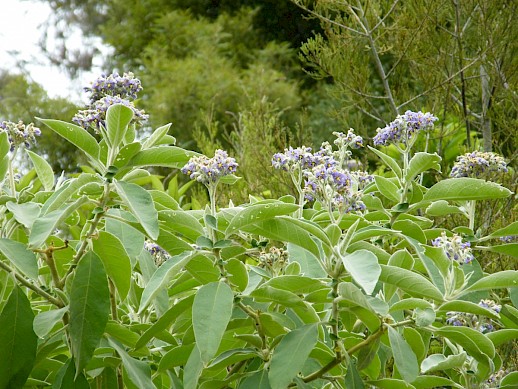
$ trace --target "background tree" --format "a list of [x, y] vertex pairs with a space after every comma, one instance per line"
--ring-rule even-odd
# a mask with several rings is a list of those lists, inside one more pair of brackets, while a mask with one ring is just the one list
[[311, 74], [316, 78], [332, 80], [332, 93], [344, 102], [338, 113], [345, 124], [371, 130], [388, 122], [392, 117], [409, 109], [427, 109], [439, 115], [445, 124], [452, 116], [461, 120], [454, 130], [462, 126], [466, 132], [466, 147], [471, 148], [471, 135], [483, 138], [483, 149], [489, 152], [494, 147], [512, 159], [516, 158], [516, 111], [518, 100], [515, 92], [518, 79], [516, 57], [518, 29], [512, 18], [517, 10], [517, 3], [511, 1], [495, 2], [486, 0], [456, 1], [426, 1], [409, 3], [396, 0], [374, 2], [365, 0], [316, 2], [304, 0], [292, 0], [319, 20], [325, 33], [309, 39], [302, 47], [302, 57], [312, 69]]
[[[70, 121], [78, 107], [65, 98], [50, 98], [41, 85], [29, 80], [24, 74], [15, 74], [4, 71], [0, 73], [0, 122], [6, 121], [17, 122], [21, 120], [26, 123], [34, 122], [38, 126], [37, 117], [44, 118], [51, 117], [61, 120]], [[36, 151], [44, 155], [55, 171], [60, 172], [64, 170], [69, 171], [77, 171], [82, 161], [75, 151], [66, 143], [57, 141], [53, 133], [43, 130], [35, 147]]]

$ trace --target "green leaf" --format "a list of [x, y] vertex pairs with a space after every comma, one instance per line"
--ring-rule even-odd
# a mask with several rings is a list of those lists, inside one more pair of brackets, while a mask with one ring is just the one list
[[110, 345], [114, 348], [121, 358], [124, 369], [127, 375], [130, 380], [137, 388], [142, 389], [156, 389], [156, 387], [151, 379], [151, 369], [148, 363], [136, 359], [130, 356], [122, 346], [115, 340], [108, 338]]
[[416, 297], [421, 297], [430, 298], [441, 303], [444, 299], [442, 293], [427, 279], [421, 275], [412, 271], [387, 265], [380, 265], [382, 270], [379, 279], [382, 282], [394, 285], [401, 289], [410, 295]]
[[110, 233], [103, 231], [99, 231], [98, 238], [92, 240], [93, 246], [93, 250], [103, 262], [108, 277], [112, 280], [116, 287], [121, 301], [125, 300], [130, 288], [131, 278], [131, 270], [132, 268], [130, 259], [123, 245], [119, 239]]
[[33, 327], [34, 331], [38, 337], [42, 338], [48, 334], [52, 329], [62, 318], [64, 314], [68, 311], [68, 306], [60, 309], [53, 309], [46, 311], [41, 312], [36, 315], [34, 319]]
[[82, 173], [79, 177], [68, 180], [46, 200], [41, 210], [40, 216], [45, 215], [55, 210], [62, 208], [65, 203], [73, 196], [87, 194], [82, 192], [82, 189], [86, 187], [90, 184], [95, 183], [102, 185], [103, 183], [99, 176], [94, 174]]
[[36, 248], [40, 247], [45, 243], [47, 239], [61, 223], [77, 209], [89, 201], [86, 196], [82, 196], [74, 202], [67, 206], [48, 213], [42, 216], [40, 216], [34, 221], [30, 235], [28, 245], [32, 248]]
[[174, 146], [160, 146], [142, 150], [137, 153], [128, 163], [129, 166], [158, 166], [174, 168], [181, 168], [188, 162], [191, 157], [199, 155], [198, 153]]
[[423, 337], [419, 331], [411, 327], [405, 327], [403, 330], [403, 334], [405, 339], [412, 349], [417, 358], [418, 361], [422, 361], [426, 355], [428, 349], [428, 345], [425, 345], [425, 340], [424, 342]]
[[501, 381], [500, 384], [500, 388], [504, 389], [512, 389], [517, 387], [518, 385], [518, 372], [514, 371], [516, 372], [511, 372], [504, 377]]
[[106, 112], [106, 127], [108, 138], [112, 148], [118, 148], [120, 144], [124, 138], [126, 133], [128, 130], [128, 125], [133, 118], [133, 111], [128, 107], [122, 104], [114, 104], [109, 107]]
[[138, 349], [146, 345], [155, 335], [168, 328], [182, 313], [191, 308], [194, 300], [194, 295], [192, 295], [178, 301], [161, 316], [158, 319], [155, 323], [144, 332], [135, 345], [135, 349]]
[[[128, 255], [132, 261], [132, 268], [134, 265], [133, 261], [140, 253], [144, 247], [145, 237], [142, 233], [130, 225], [124, 222], [110, 218], [106, 218], [105, 223], [106, 231], [119, 239]], [[117, 211], [112, 208], [111, 212]]]
[[229, 281], [231, 284], [236, 286], [240, 292], [244, 291], [248, 285], [248, 272], [245, 264], [241, 261], [235, 258], [232, 258], [225, 263], [225, 268], [227, 272]]
[[268, 370], [264, 369], [261, 369], [245, 379], [243, 381], [238, 388], [241, 389], [252, 389], [250, 388], [259, 389], [272, 389], [268, 377]]
[[234, 295], [232, 291], [228, 285], [222, 282], [214, 282], [202, 286], [197, 292], [193, 304], [193, 309], [192, 316], [194, 333], [197, 347], [200, 353], [201, 360], [206, 363], [215, 355], [217, 351], [224, 333], [232, 315]]
[[190, 355], [184, 368], [184, 375], [183, 379], [184, 389], [198, 389], [198, 384], [199, 378], [203, 370], [204, 364], [201, 358], [200, 352], [197, 347], [194, 347]]
[[291, 214], [300, 208], [298, 204], [291, 204], [280, 202], [269, 202], [267, 203], [257, 203], [243, 208], [232, 218], [225, 232], [227, 237], [237, 230], [249, 224], [274, 218], [275, 216]]
[[369, 149], [382, 159], [383, 162], [394, 172], [397, 177], [402, 178], [402, 171], [395, 159], [384, 153], [375, 148], [368, 146]]
[[403, 379], [408, 382], [413, 382], [417, 377], [419, 373], [419, 368], [417, 358], [412, 349], [405, 340], [402, 335], [400, 335], [398, 331], [390, 326], [388, 326], [388, 335], [394, 359], [394, 362]]
[[45, 190], [48, 191], [52, 190], [54, 183], [54, 173], [51, 166], [45, 159], [41, 157], [37, 154], [29, 150], [26, 150], [35, 168], [37, 174]]
[[72, 284], [70, 294], [70, 315], [69, 330], [71, 345], [71, 350], [75, 360], [77, 374], [85, 367], [92, 357], [95, 349], [98, 345], [103, 334], [107, 323], [110, 310], [110, 297], [107, 279], [103, 264], [99, 258], [95, 253], [90, 251], [79, 261]]
[[353, 278], [364, 290], [366, 294], [370, 295], [374, 290], [378, 281], [381, 272], [381, 268], [378, 262], [378, 258], [372, 253], [366, 250], [361, 249], [356, 251], [351, 254], [347, 254], [341, 257], [343, 263], [346, 270], [350, 273]]
[[459, 344], [471, 355], [478, 360], [484, 360], [485, 358], [480, 356], [482, 353], [490, 358], [494, 358], [495, 354], [495, 348], [493, 344], [485, 335], [474, 329], [466, 327], [458, 327], [444, 326], [434, 331], [435, 335], [443, 336], [454, 342]]
[[192, 277], [202, 284], [207, 284], [213, 282], [218, 281], [221, 275], [219, 269], [214, 266], [214, 260], [204, 255], [196, 255], [185, 265], [185, 269], [192, 275]]
[[139, 339], [139, 335], [135, 332], [130, 329], [127, 325], [119, 323], [118, 321], [109, 320], [105, 328], [105, 333], [111, 336], [116, 339], [123, 344], [128, 346], [134, 348], [136, 344]]
[[400, 310], [412, 310], [417, 308], [424, 309], [433, 309], [432, 304], [427, 301], [422, 299], [414, 298], [408, 298], [395, 302], [390, 308], [390, 313], [396, 312]]
[[316, 344], [318, 339], [318, 328], [316, 324], [310, 324], [298, 328], [285, 335], [274, 350], [271, 359], [270, 370], [268, 374], [270, 384], [273, 389], [285, 389], [291, 383], [293, 379], [302, 369], [312, 350]]
[[494, 237], [513, 236], [518, 235], [518, 221], [517, 221], [505, 227], [497, 230], [490, 234], [489, 237]]
[[434, 309], [430, 308], [420, 309], [421, 308], [417, 308], [414, 312], [416, 325], [419, 327], [425, 327], [434, 323], [436, 317]]
[[165, 210], [158, 213], [159, 220], [163, 222], [162, 228], [179, 233], [193, 241], [194, 243], [198, 237], [204, 234], [204, 229], [202, 225], [195, 216], [186, 211], [178, 210]]
[[121, 170], [116, 171], [115, 177], [118, 178], [122, 176], [125, 177], [125, 181], [130, 181], [126, 177], [127, 177], [125, 173], [128, 171], [128, 168], [123, 169], [135, 154], [140, 151], [142, 146], [140, 142], [134, 142], [128, 144], [121, 148], [113, 162], [113, 166]]
[[13, 213], [15, 219], [26, 227], [30, 229], [36, 219], [40, 213], [41, 205], [36, 203], [31, 202], [19, 204], [9, 201], [5, 204], [8, 210]]
[[51, 389], [89, 389], [90, 386], [85, 376], [82, 372], [76, 373], [75, 365], [73, 359], [69, 359], [60, 369], [57, 373], [53, 384]]
[[324, 289], [326, 288], [326, 285], [319, 280], [307, 277], [296, 275], [282, 275], [277, 277], [273, 278], [265, 283], [264, 285], [268, 285], [275, 288], [280, 289], [286, 290], [296, 294], [307, 294], [317, 290]]
[[268, 285], [264, 285], [254, 290], [249, 296], [252, 297], [257, 301], [264, 302], [271, 302], [279, 304], [288, 307], [295, 307], [306, 308], [306, 307], [303, 301], [300, 297], [293, 293], [285, 290], [274, 288]]
[[142, 146], [143, 149], [147, 149], [150, 148], [156, 144], [166, 135], [169, 130], [171, 126], [171, 123], [169, 123], [165, 125], [160, 127], [153, 131], [149, 137], [145, 140]]
[[22, 388], [27, 380], [32, 369], [36, 357], [37, 341], [37, 337], [33, 329], [33, 323], [34, 317], [29, 300], [19, 286], [15, 286], [6, 302], [0, 315], [0, 335], [1, 355], [2, 363], [0, 363], [0, 388]]
[[486, 248], [490, 251], [511, 256], [515, 258], [518, 258], [518, 243], [511, 243], [507, 244], [504, 244], [496, 246], [493, 246]]
[[432, 154], [423, 152], [417, 152], [412, 158], [409, 163], [408, 169], [404, 178], [407, 183], [413, 180], [420, 174], [428, 170], [433, 169], [441, 173], [441, 167], [440, 163], [442, 159], [437, 153]]
[[8, 135], [6, 131], [2, 131], [1, 133], [0, 131], [0, 159], [2, 159], [7, 156], [10, 150], [11, 145], [10, 144]]
[[62, 121], [50, 119], [39, 119], [55, 132], [73, 144], [84, 152], [94, 160], [98, 162], [100, 148], [95, 138], [84, 129], [74, 124], [68, 123]]
[[397, 203], [400, 199], [398, 187], [390, 180], [384, 177], [380, 176], [375, 176], [375, 181], [379, 192], [385, 197], [390, 200]]
[[34, 280], [38, 279], [38, 264], [36, 256], [32, 251], [28, 250], [25, 244], [5, 238], [0, 238], [0, 251], [20, 272]]
[[444, 377], [427, 375], [425, 376], [420, 376], [412, 383], [416, 389], [426, 389], [450, 387], [455, 387], [460, 389], [464, 389], [462, 386], [449, 379]]
[[440, 181], [431, 187], [425, 194], [422, 201], [451, 200], [465, 201], [470, 200], [481, 200], [503, 198], [510, 196], [512, 192], [506, 188], [496, 183], [479, 179], [463, 177], [461, 178], [453, 178]]
[[347, 372], [344, 380], [347, 389], [362, 389], [365, 387], [362, 379], [356, 367], [356, 365], [353, 361], [353, 359], [349, 359], [349, 363], [347, 365]]
[[510, 270], [502, 271], [488, 275], [479, 280], [474, 283], [469, 287], [462, 292], [462, 295], [475, 291], [484, 290], [489, 290], [505, 288], [518, 287], [518, 271]]
[[175, 347], [170, 350], [162, 356], [161, 356], [158, 368], [158, 372], [163, 372], [178, 366], [185, 366], [194, 348], [195, 344], [190, 344], [188, 345], [183, 345]]
[[446, 215], [462, 213], [459, 207], [450, 205], [446, 200], [439, 200], [433, 202], [427, 207], [425, 211], [427, 215], [432, 216], [446, 216]]
[[454, 301], [450, 301], [443, 304], [438, 308], [438, 312], [450, 312], [450, 311], [471, 313], [476, 315], [480, 315], [488, 317], [497, 320], [499, 319], [499, 315], [494, 312], [493, 310], [485, 308], [479, 305], [469, 301], [455, 300]]
[[249, 225], [242, 228], [242, 231], [260, 235], [269, 239], [283, 241], [297, 245], [307, 250], [319, 258], [320, 254], [320, 250], [306, 229], [293, 223], [288, 220], [281, 217], [278, 217]]
[[155, 208], [151, 195], [143, 188], [135, 184], [127, 183], [119, 180], [115, 185], [117, 192], [125, 204], [140, 223], [146, 232], [152, 240], [156, 240], [159, 235], [158, 214]]
[[491, 340], [495, 347], [498, 347], [503, 344], [511, 341], [518, 338], [518, 329], [503, 329], [496, 331], [485, 334]]
[[390, 378], [382, 378], [382, 379], [367, 381], [368, 384], [372, 385], [376, 388], [387, 389], [414, 389], [416, 388], [412, 385], [402, 380]]
[[326, 277], [326, 273], [319, 259], [313, 254], [307, 250], [297, 245], [288, 242], [287, 249], [289, 256], [289, 262], [296, 262], [300, 265], [302, 274], [308, 277], [315, 278], [321, 278]]
[[426, 373], [434, 371], [447, 370], [454, 368], [458, 368], [462, 366], [466, 360], [467, 356], [466, 352], [461, 352], [463, 353], [446, 356], [442, 354], [433, 354], [424, 359], [421, 364], [421, 372]]
[[156, 270], [147, 284], [142, 294], [138, 313], [142, 313], [144, 309], [148, 306], [151, 301], [162, 288], [164, 288], [171, 278], [177, 274], [187, 263], [193, 256], [193, 251], [187, 251], [170, 258], [158, 268]]

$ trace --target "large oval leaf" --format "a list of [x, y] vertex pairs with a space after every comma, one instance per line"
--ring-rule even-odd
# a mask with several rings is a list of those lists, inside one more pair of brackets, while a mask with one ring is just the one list
[[205, 285], [200, 288], [196, 294], [193, 304], [192, 316], [194, 333], [197, 347], [200, 353], [201, 360], [206, 363], [215, 356], [224, 333], [232, 315], [234, 295], [232, 291], [228, 285], [222, 282], [214, 282]]
[[128, 166], [158, 166], [174, 168], [180, 168], [188, 162], [190, 158], [199, 154], [195, 152], [187, 150], [174, 146], [161, 146], [157, 147], [154, 147], [140, 151], [129, 161]]
[[128, 107], [121, 104], [114, 104], [107, 109], [106, 116], [106, 125], [107, 135], [109, 140], [112, 147], [117, 148], [125, 137], [126, 131], [128, 131], [128, 125], [133, 117], [133, 111]]
[[505, 198], [511, 195], [513, 193], [506, 188], [496, 183], [479, 179], [463, 177], [443, 180], [432, 186], [425, 194], [422, 201], [449, 200], [457, 200], [461, 201], [474, 200], [481, 200], [501, 198]]
[[284, 389], [290, 384], [293, 379], [301, 370], [308, 358], [310, 353], [317, 343], [318, 337], [318, 328], [316, 324], [310, 324], [298, 328], [285, 335], [275, 349], [272, 355], [270, 369], [268, 375], [270, 384], [273, 389]]
[[353, 278], [364, 290], [366, 294], [370, 295], [374, 290], [378, 281], [381, 271], [377, 256], [369, 251], [361, 249], [349, 254], [343, 255], [341, 258], [345, 268], [349, 272]]
[[35, 280], [38, 278], [38, 266], [36, 256], [32, 251], [28, 250], [25, 244], [8, 239], [2, 238], [0, 240], [0, 252], [20, 271], [27, 276]]
[[146, 190], [138, 185], [121, 181], [115, 183], [117, 191], [122, 200], [139, 222], [152, 240], [156, 240], [159, 234], [158, 215], [151, 196]]
[[172, 277], [178, 273], [193, 256], [193, 251], [188, 251], [170, 258], [164, 263], [153, 273], [142, 294], [139, 309], [139, 314], [148, 306], [151, 301], [157, 294], [169, 281]]
[[37, 174], [45, 190], [48, 191], [52, 190], [54, 183], [54, 174], [52, 168], [48, 162], [43, 158], [37, 154], [29, 150], [26, 150], [35, 168]]
[[124, 300], [129, 292], [131, 279], [131, 261], [124, 247], [119, 239], [113, 235], [104, 231], [100, 231], [97, 239], [93, 239], [93, 250], [103, 262], [107, 274], [116, 286], [120, 299]]
[[0, 315], [0, 341], [1, 357], [2, 363], [0, 363], [0, 388], [23, 388], [31, 371], [36, 357], [37, 337], [33, 329], [33, 325], [34, 315], [29, 301], [24, 293], [20, 288], [16, 286], [11, 293]]
[[70, 314], [69, 331], [71, 342], [71, 350], [75, 360], [76, 368], [76, 372], [80, 372], [90, 360], [104, 332], [108, 319], [110, 308], [110, 297], [107, 279], [103, 264], [97, 255], [93, 252], [88, 252], [79, 262], [75, 272], [74, 279], [72, 283], [70, 295]]
[[444, 298], [441, 292], [427, 279], [421, 275], [412, 271], [392, 266], [380, 265], [382, 269], [379, 279], [383, 282], [394, 285], [408, 293], [410, 295], [416, 297], [423, 297], [430, 298], [437, 301], [442, 302]]
[[98, 161], [99, 155], [99, 146], [95, 138], [84, 129], [74, 124], [52, 119], [39, 119], [55, 132], [70, 142], [83, 151], [93, 159]]
[[398, 331], [390, 326], [388, 326], [388, 335], [396, 367], [404, 380], [411, 383], [416, 379], [419, 373], [419, 368], [417, 358], [410, 346]]

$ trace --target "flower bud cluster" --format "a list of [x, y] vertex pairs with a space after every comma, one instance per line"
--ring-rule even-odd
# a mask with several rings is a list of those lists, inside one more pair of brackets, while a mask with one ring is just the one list
[[309, 147], [304, 146], [293, 149], [290, 145], [290, 147], [284, 150], [284, 153], [277, 153], [273, 155], [272, 160], [272, 165], [274, 168], [292, 172], [298, 169], [306, 169], [313, 166], [317, 165], [317, 160], [315, 159], [315, 155], [311, 153], [312, 149]]
[[181, 169], [182, 173], [189, 175], [190, 178], [206, 185], [217, 183], [221, 177], [235, 173], [237, 169], [238, 165], [235, 159], [231, 157], [229, 157], [227, 151], [217, 149], [213, 158], [209, 158], [203, 155], [201, 156], [192, 157], [186, 165]]
[[442, 248], [449, 259], [459, 263], [460, 264], [466, 264], [470, 262], [474, 259], [470, 245], [470, 242], [463, 242], [461, 237], [455, 233], [452, 237], [447, 237], [445, 232], [443, 232], [440, 237], [439, 237], [431, 241], [433, 246]]
[[83, 88], [85, 92], [90, 93], [90, 101], [92, 104], [99, 100], [105, 96], [118, 96], [123, 99], [133, 100], [137, 98], [137, 94], [142, 90], [141, 81], [133, 76], [135, 75], [131, 72], [125, 73], [121, 76], [116, 72], [115, 72], [107, 76], [103, 74], [88, 87]]
[[0, 133], [5, 131], [8, 135], [8, 139], [10, 144], [10, 150], [12, 151], [18, 146], [23, 145], [28, 148], [32, 147], [36, 142], [36, 136], [41, 136], [41, 130], [32, 123], [25, 125], [21, 120], [17, 123], [6, 121], [0, 122]]
[[384, 128], [378, 128], [377, 133], [373, 139], [375, 145], [387, 145], [391, 143], [408, 145], [413, 138], [413, 136], [422, 131], [428, 131], [434, 129], [434, 122], [439, 119], [427, 111], [427, 113], [420, 112], [406, 111], [404, 115], [398, 115], [397, 118]]
[[496, 372], [492, 374], [484, 384], [482, 384], [482, 388], [485, 389], [495, 388], [499, 388], [502, 380], [507, 374], [511, 373], [511, 370], [503, 369], [501, 369]]
[[259, 256], [259, 262], [258, 266], [269, 270], [275, 275], [283, 274], [283, 272], [288, 263], [288, 253], [285, 249], [275, 247], [271, 247], [268, 251], [262, 251]]
[[485, 152], [473, 151], [475, 152], [468, 153], [458, 157], [456, 162], [453, 167], [450, 176], [455, 178], [462, 177], [483, 178], [496, 173], [504, 173], [508, 172], [507, 165], [504, 159], [496, 153], [490, 152]]
[[[495, 331], [495, 323], [489, 318], [482, 316], [464, 312], [456, 312], [452, 311], [446, 313], [446, 323], [455, 326], [464, 326], [472, 328], [484, 333]], [[485, 299], [480, 301], [478, 305], [484, 308], [492, 311], [497, 314], [501, 311], [501, 305], [498, 305], [494, 300]]]
[[144, 247], [152, 256], [154, 260], [156, 265], [159, 266], [161, 265], [171, 257], [164, 249], [157, 244], [149, 241], [145, 241]]
[[360, 136], [355, 134], [353, 129], [351, 127], [347, 134], [340, 132], [333, 132], [337, 139], [333, 142], [339, 149], [349, 147], [354, 149], [358, 149], [363, 147], [363, 138]]
[[137, 109], [132, 100], [137, 99], [137, 93], [142, 90], [140, 80], [135, 78], [132, 73], [125, 73], [122, 77], [117, 73], [113, 73], [108, 76], [103, 75], [93, 82], [91, 87], [86, 87], [84, 90], [91, 93], [90, 102], [86, 110], [81, 110], [73, 117], [72, 121], [78, 125], [86, 129], [93, 128], [95, 132], [99, 132], [100, 128], [105, 126], [106, 113], [109, 107], [115, 104], [122, 104], [130, 108], [133, 112], [134, 116], [131, 123], [136, 124], [142, 124], [150, 117], [142, 110]]

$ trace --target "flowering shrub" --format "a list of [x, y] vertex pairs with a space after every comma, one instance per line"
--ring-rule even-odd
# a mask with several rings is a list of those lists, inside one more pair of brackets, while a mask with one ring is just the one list
[[[4, 127], [0, 134], [0, 172], [3, 180], [1, 201], [0, 276], [1, 288], [0, 339], [6, 359], [0, 366], [0, 387], [49, 386], [56, 388], [89, 387], [124, 388], [355, 388], [516, 387], [518, 377], [512, 361], [499, 356], [503, 346], [518, 339], [517, 270], [507, 270], [491, 274], [484, 273], [478, 260], [491, 251], [517, 258], [517, 244], [508, 238], [518, 236], [518, 221], [481, 237], [474, 232], [474, 201], [511, 197], [511, 191], [494, 182], [468, 177], [445, 179], [428, 188], [419, 184], [420, 174], [440, 167], [440, 156], [412, 150], [412, 143], [422, 130], [429, 131], [436, 118], [429, 114], [408, 112], [376, 136], [375, 144], [399, 142], [400, 161], [369, 145], [353, 132], [337, 133], [333, 144], [325, 142], [317, 152], [307, 147], [289, 148], [272, 156], [272, 168], [290, 176], [298, 192], [275, 199], [261, 199], [251, 194], [246, 204], [217, 204], [217, 191], [237, 180], [238, 163], [221, 149], [211, 158], [172, 145], [167, 125], [136, 141], [137, 111], [126, 103], [114, 103], [102, 113], [98, 140], [82, 127], [51, 119], [39, 119], [45, 126], [86, 154], [91, 165], [80, 175], [56, 177], [45, 159], [25, 149], [35, 168], [16, 183], [12, 144], [16, 138]], [[151, 165], [179, 170], [209, 192], [210, 203], [204, 209], [184, 210], [169, 190], [145, 189]], [[88, 90], [96, 102], [110, 92], [122, 99], [134, 98], [141, 85], [132, 75], [113, 75], [101, 78]], [[376, 154], [390, 171], [384, 175], [365, 172], [352, 158], [352, 149]], [[435, 220], [455, 213], [466, 214], [469, 224], [449, 231], [437, 227]]]

